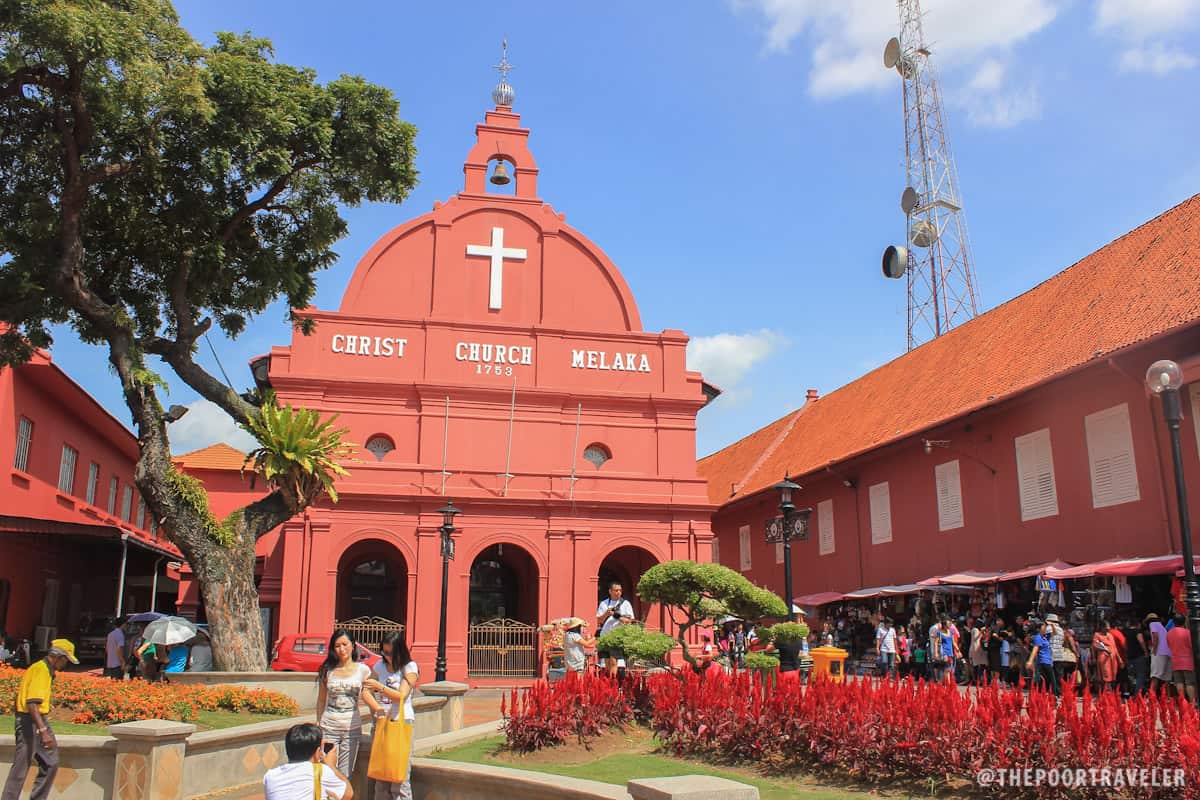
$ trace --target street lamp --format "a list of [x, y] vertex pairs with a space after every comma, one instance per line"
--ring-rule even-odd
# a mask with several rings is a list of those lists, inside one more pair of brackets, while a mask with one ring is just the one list
[[785, 601], [788, 613], [787, 617], [789, 621], [794, 621], [792, 594], [791, 559], [791, 541], [795, 539], [801, 541], [807, 540], [809, 518], [812, 512], [812, 508], [796, 509], [792, 499], [792, 492], [803, 487], [791, 481], [786, 472], [784, 480], [772, 487], [780, 492], [780, 509], [782, 516], [768, 521], [766, 529], [766, 539], [768, 543], [782, 543], [784, 550], [784, 565]]
[[446, 680], [446, 638], [448, 587], [448, 572], [449, 562], [454, 559], [454, 540], [451, 535], [456, 531], [453, 518], [462, 511], [453, 505], [453, 501], [448, 501], [446, 506], [437, 510], [443, 515], [443, 523], [440, 527], [441, 539], [442, 577], [440, 613], [437, 653], [435, 664], [435, 681], [442, 681]]
[[1151, 365], [1146, 376], [1147, 387], [1152, 393], [1161, 395], [1164, 415], [1170, 435], [1175, 479], [1184, 574], [1185, 601], [1187, 606], [1193, 658], [1200, 658], [1200, 589], [1194, 569], [1190, 528], [1190, 520], [1183, 469], [1180, 430], [1183, 415], [1179, 391], [1183, 383], [1182, 371], [1178, 364], [1169, 360], [1160, 360]]

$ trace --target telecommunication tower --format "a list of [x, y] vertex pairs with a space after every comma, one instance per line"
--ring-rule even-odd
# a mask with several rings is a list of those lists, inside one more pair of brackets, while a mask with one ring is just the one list
[[882, 267], [885, 277], [896, 279], [907, 277], [907, 347], [909, 351], [977, 315], [978, 308], [970, 244], [958, 185], [959, 181], [944, 119], [938, 78], [923, 36], [919, 0], [899, 0], [900, 35], [889, 40], [884, 49], [884, 67], [898, 71], [903, 83], [906, 183], [900, 203], [908, 221], [905, 246], [890, 246], [884, 251]]

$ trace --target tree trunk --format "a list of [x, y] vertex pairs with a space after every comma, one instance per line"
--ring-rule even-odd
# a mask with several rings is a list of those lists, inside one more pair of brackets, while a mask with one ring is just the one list
[[206, 548], [206, 552], [189, 559], [200, 586], [210, 630], [215, 669], [225, 671], [261, 671], [267, 668], [266, 644], [259, 611], [259, 598], [254, 582], [255, 554], [254, 538], [242, 535], [236, 544], [227, 547], [214, 542]]
[[261, 671], [267, 667], [266, 648], [260, 620], [259, 601], [254, 579], [256, 540], [294, 515], [299, 509], [294, 499], [278, 490], [232, 514], [224, 523], [217, 522], [198, 480], [181, 476], [173, 466], [162, 411], [153, 385], [142, 377], [128, 339], [119, 335], [110, 340], [110, 358], [122, 381], [124, 395], [138, 432], [140, 455], [134, 471], [134, 480], [152, 513], [162, 522], [162, 529], [191, 565], [203, 596], [212, 644], [214, 665], [218, 670], [241, 671]]

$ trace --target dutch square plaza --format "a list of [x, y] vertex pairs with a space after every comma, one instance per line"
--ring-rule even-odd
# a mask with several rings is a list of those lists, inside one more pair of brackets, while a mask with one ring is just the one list
[[[23, 753], [34, 762], [22, 790], [65, 800], [173, 800], [196, 796], [262, 797], [262, 775], [289, 762], [288, 728], [320, 717], [328, 689], [312, 672], [337, 661], [334, 631], [345, 632], [368, 665], [402, 641], [419, 669], [411, 785], [417, 797], [832, 797], [983, 796], [1200, 797], [1192, 643], [1200, 597], [1193, 580], [1189, 521], [1200, 513], [1200, 198], [1193, 195], [1002, 303], [944, 327], [906, 352], [830, 391], [809, 390], [748, 435], [698, 459], [697, 430], [722, 402], [723, 389], [689, 366], [689, 334], [673, 328], [649, 332], [620, 267], [541, 194], [533, 137], [515, 108], [504, 55], [500, 81], [465, 147], [461, 182], [427, 213], [402, 218], [357, 259], [336, 308], [295, 308], [304, 325], [252, 318], [249, 332], [275, 342], [232, 372], [231, 392], [311, 411], [345, 429], [334, 485], [259, 535], [243, 565], [265, 651], [249, 654], [259, 669], [225, 669], [226, 605], [207, 602], [200, 569], [140, 480], [146, 436], [125, 406], [102, 403], [42, 345], [0, 372], [0, 694], [19, 714], [0, 733], [0, 778]], [[171, 456], [159, 466], [201, 488], [218, 528], [279, 488], [247, 451], [223, 441]], [[545, 768], [552, 748], [610, 741], [627, 727], [659, 742], [642, 748], [683, 767], [620, 779]], [[24, 723], [25, 674], [45, 663], [53, 669], [57, 770], [42, 787]], [[950, 747], [924, 713], [932, 704], [1035, 755], [991, 763], [987, 749], [927, 768], [913, 754]], [[853, 764], [838, 751], [818, 763], [789, 749], [837, 708], [844, 736], [870, 738], [880, 766]], [[360, 796], [404, 797], [368, 774], [373, 710], [349, 701], [357, 763], [342, 771]], [[267, 716], [217, 723], [206, 686], [282, 694]], [[1084, 754], [1074, 716], [1129, 737], [1175, 736], [1144, 763], [1115, 739]], [[152, 717], [98, 716], [86, 696], [110, 691], [165, 698]], [[781, 732], [742, 751], [762, 730], [721, 739], [709, 717], [751, 706]], [[656, 658], [592, 641], [621, 626], [669, 635]], [[502, 734], [497, 752], [535, 751], [527, 770], [519, 758], [435, 759], [424, 756]], [[592, 708], [535, 744], [523, 724], [582, 703]], [[852, 726], [888, 707], [920, 723], [872, 737]], [[188, 636], [141, 652], [143, 626], [178, 617]], [[794, 779], [781, 790], [757, 783], [764, 753]], [[1101, 778], [1096, 770], [1140, 766], [1154, 773]], [[654, 237], [653, 225], [630, 217], [630, 236]], [[5, 336], [26, 336], [21, 318], [0, 320]], [[972, 777], [996, 765], [992, 785]]]

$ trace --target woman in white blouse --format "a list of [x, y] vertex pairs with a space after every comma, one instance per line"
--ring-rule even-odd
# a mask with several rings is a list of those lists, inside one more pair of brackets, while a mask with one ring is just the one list
[[[364, 686], [374, 693], [385, 714], [392, 720], [402, 719], [412, 725], [415, 721], [415, 712], [413, 706], [413, 692], [417, 685], [419, 674], [418, 665], [413, 661], [401, 632], [393, 631], [386, 636], [381, 645], [382, 658], [374, 667], [374, 674], [364, 682]], [[404, 781], [390, 783], [382, 781], [375, 781], [375, 800], [412, 800], [411, 780], [411, 751], [405, 769], [406, 777]]]
[[371, 677], [370, 668], [358, 661], [358, 653], [351, 634], [342, 628], [332, 634], [325, 659], [320, 668], [317, 707], [317, 723], [324, 733], [326, 743], [335, 743], [338, 754], [337, 768], [346, 776], [351, 776], [356, 762], [362, 731], [362, 722], [359, 706], [360, 701], [365, 702], [373, 713], [382, 713], [382, 708], [371, 693], [364, 688], [364, 682]]

